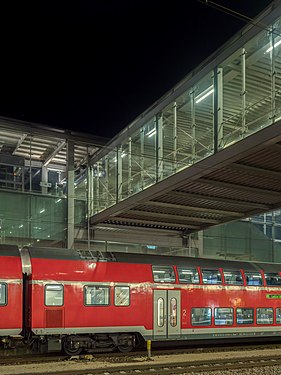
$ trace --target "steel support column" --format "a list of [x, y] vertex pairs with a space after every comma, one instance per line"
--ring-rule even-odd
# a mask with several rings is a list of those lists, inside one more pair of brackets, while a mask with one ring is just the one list
[[196, 127], [195, 108], [195, 94], [194, 90], [190, 93], [191, 111], [191, 121], [192, 127], [191, 131], [192, 141], [191, 149], [192, 159], [194, 163], [196, 160]]
[[173, 170], [175, 174], [177, 170], [177, 104], [178, 103], [174, 102], [173, 111], [174, 116], [173, 131]]
[[247, 133], [246, 118], [246, 52], [245, 48], [242, 49], [241, 60], [241, 65], [242, 85], [242, 91], [241, 95], [242, 101], [242, 112], [241, 110], [242, 116], [242, 137], [243, 139], [246, 133]]
[[156, 181], [161, 181], [163, 178], [163, 114], [161, 113], [156, 116]]
[[117, 188], [116, 203], [117, 203], [122, 200], [123, 181], [122, 168], [122, 145], [121, 145], [117, 147], [117, 151], [116, 155], [117, 159], [117, 171], [116, 175], [117, 179]]
[[67, 248], [74, 248], [74, 202], [75, 198], [74, 175], [74, 141], [68, 141], [67, 144], [67, 199], [68, 203], [67, 210]]
[[223, 125], [222, 121], [223, 117], [223, 101], [222, 94], [223, 88], [222, 79], [223, 73], [222, 68], [214, 67], [213, 84], [214, 89], [213, 98], [213, 127], [214, 131], [213, 136], [213, 143], [214, 153], [216, 153], [220, 148], [222, 144], [223, 140]]

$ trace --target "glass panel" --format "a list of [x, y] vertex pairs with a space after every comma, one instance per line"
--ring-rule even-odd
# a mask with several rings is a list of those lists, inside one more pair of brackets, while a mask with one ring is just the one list
[[262, 277], [260, 273], [258, 272], [245, 272], [246, 282], [247, 285], [252, 285], [259, 286], [263, 284], [262, 281]]
[[245, 113], [246, 133], [248, 135], [261, 129], [262, 127], [267, 126], [272, 123], [273, 116], [271, 104], [272, 100], [271, 94], [272, 86], [272, 54], [269, 50], [271, 42], [271, 34], [266, 31], [262, 31], [245, 45], [246, 73], [245, 101], [246, 109]]
[[2, 306], [7, 304], [7, 288], [6, 284], [2, 283], [0, 283], [0, 305], [2, 305]]
[[157, 282], [175, 282], [175, 276], [173, 268], [168, 266], [153, 266], [152, 269], [153, 269], [153, 273], [154, 281]]
[[281, 278], [279, 274], [277, 273], [265, 273], [264, 275], [265, 277], [267, 287], [268, 286], [280, 286], [281, 284]]
[[232, 325], [233, 323], [233, 309], [231, 308], [215, 308], [215, 325]]
[[202, 269], [202, 273], [203, 283], [206, 284], [220, 284], [222, 283], [220, 271], [217, 269]]
[[192, 325], [195, 326], [206, 326], [211, 325], [211, 308], [193, 308], [192, 311]]
[[85, 286], [85, 305], [96, 305], [94, 306], [101, 305], [108, 305], [109, 303], [109, 287], [99, 286]]
[[243, 281], [241, 272], [239, 271], [233, 271], [223, 270], [223, 272], [225, 280], [225, 284], [234, 285], [243, 285]]
[[276, 324], [281, 324], [281, 308], [276, 308]]
[[62, 306], [63, 304], [63, 286], [59, 284], [53, 284], [51, 285], [46, 285], [45, 288], [45, 305], [48, 306]]
[[164, 325], [164, 302], [163, 298], [159, 298], [157, 301], [157, 313], [158, 311], [157, 318], [157, 323], [158, 327], [163, 327]]
[[253, 324], [254, 320], [254, 310], [251, 308], [237, 308], [236, 311], [236, 318], [237, 324]]
[[173, 328], [174, 327], [177, 325], [177, 300], [174, 298], [173, 297], [170, 301], [170, 324]]
[[115, 305], [118, 306], [129, 306], [130, 302], [130, 288], [126, 286], [119, 286], [115, 287]]
[[[156, 122], [154, 117], [144, 126], [142, 130], [143, 138], [143, 145], [141, 150], [141, 154], [142, 158], [143, 168], [141, 172], [142, 176], [142, 181], [143, 189], [149, 187], [156, 182], [156, 137], [157, 139], [156, 130]], [[160, 157], [158, 161], [159, 165], [158, 169], [162, 168], [162, 164], [161, 155], [159, 155]], [[161, 122], [159, 118], [159, 127], [161, 127]]]
[[199, 282], [199, 275], [197, 269], [193, 268], [192, 269], [183, 267], [177, 267], [179, 279], [180, 283], [194, 284], [198, 284]]
[[257, 324], [273, 324], [273, 308], [257, 308]]

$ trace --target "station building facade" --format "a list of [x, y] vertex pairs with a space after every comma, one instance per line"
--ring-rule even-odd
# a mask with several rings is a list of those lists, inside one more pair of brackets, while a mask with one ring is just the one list
[[197, 256], [226, 259], [237, 259], [281, 262], [281, 211], [276, 211], [217, 226], [201, 231], [187, 234], [166, 230], [160, 232], [153, 228], [148, 228], [144, 231], [138, 228], [107, 225], [91, 224], [91, 217], [114, 205], [187, 168], [279, 121], [281, 117], [281, 4], [270, 7], [250, 25], [245, 28], [224, 46], [119, 134], [111, 141], [75, 132], [4, 118], [0, 118], [0, 242], [36, 246], [95, 249], [102, 251], [118, 251]]

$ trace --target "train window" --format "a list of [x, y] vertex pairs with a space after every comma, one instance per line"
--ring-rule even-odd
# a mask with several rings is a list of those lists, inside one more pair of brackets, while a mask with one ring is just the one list
[[265, 273], [264, 275], [265, 277], [267, 287], [268, 286], [280, 286], [281, 284], [281, 278], [279, 274], [280, 273]]
[[59, 284], [48, 284], [46, 285], [45, 286], [45, 305], [48, 306], [62, 306], [64, 302], [63, 299], [63, 285]]
[[180, 283], [194, 284], [198, 284], [199, 282], [199, 275], [197, 269], [193, 268], [177, 267], [179, 278]]
[[254, 320], [254, 310], [251, 308], [237, 308], [236, 311], [236, 320], [237, 324], [253, 324]]
[[173, 328], [174, 327], [177, 325], [177, 302], [176, 298], [171, 298], [170, 303], [170, 324]]
[[174, 272], [173, 267], [167, 266], [154, 266], [152, 267], [154, 280], [156, 282], [175, 282], [175, 276]]
[[225, 284], [232, 285], [243, 285], [243, 280], [241, 272], [238, 270], [223, 270], [224, 277], [225, 281]]
[[163, 327], [164, 325], [164, 300], [163, 298], [159, 298], [157, 301], [157, 323], [158, 327]]
[[5, 306], [7, 303], [7, 284], [5, 283], [0, 283], [0, 306]]
[[203, 283], [206, 284], [220, 284], [222, 283], [220, 271], [217, 269], [201, 269], [202, 273]]
[[192, 308], [192, 325], [195, 326], [207, 326], [211, 325], [211, 308]]
[[215, 325], [232, 325], [233, 323], [233, 309], [231, 308], [215, 308]]
[[262, 281], [262, 277], [260, 273], [261, 272], [245, 272], [246, 282], [247, 285], [252, 286], [252, 285], [259, 286], [263, 285]]
[[257, 324], [273, 324], [273, 308], [257, 308]]
[[276, 324], [281, 324], [281, 308], [276, 308]]
[[116, 286], [114, 290], [114, 294], [115, 306], [129, 306], [130, 302], [130, 288], [127, 286]]
[[109, 287], [103, 286], [85, 286], [84, 289], [84, 301], [86, 306], [100, 306], [109, 305]]

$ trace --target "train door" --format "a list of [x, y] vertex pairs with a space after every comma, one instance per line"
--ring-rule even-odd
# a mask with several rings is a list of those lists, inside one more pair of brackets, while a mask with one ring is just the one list
[[153, 318], [154, 322], [153, 326], [154, 332], [154, 338], [159, 340], [164, 339], [172, 339], [179, 338], [181, 333], [180, 326], [181, 328], [180, 315], [181, 304], [180, 297], [180, 291], [168, 290], [154, 290], [154, 313]]

